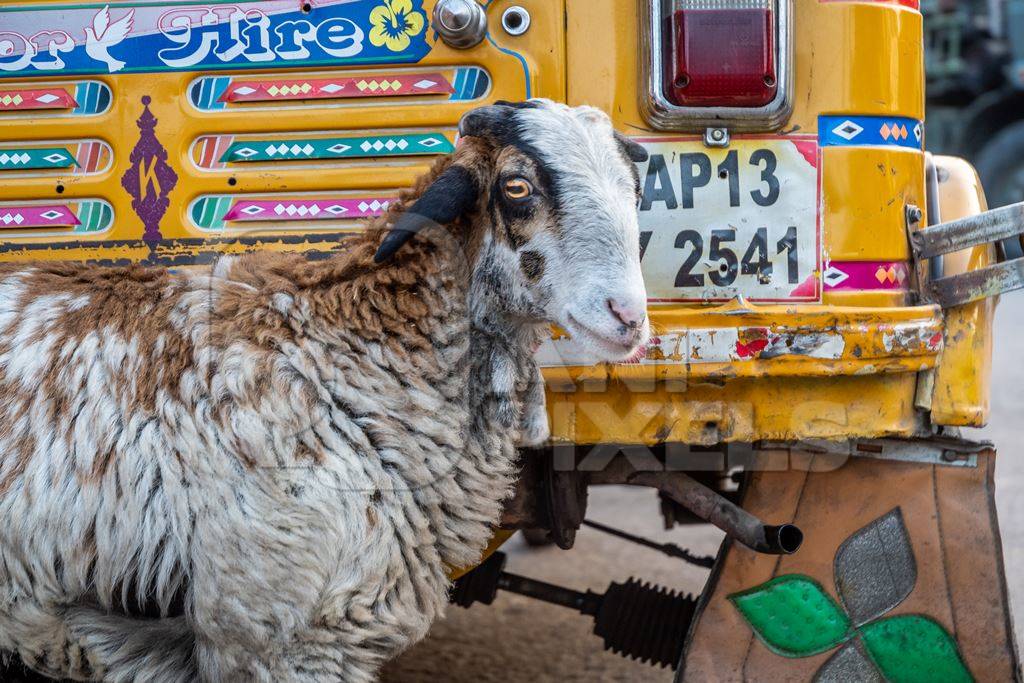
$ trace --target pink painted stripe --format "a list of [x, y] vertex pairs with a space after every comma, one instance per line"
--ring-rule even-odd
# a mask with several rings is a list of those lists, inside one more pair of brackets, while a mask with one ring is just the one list
[[0, 111], [54, 109], [70, 109], [78, 106], [77, 100], [64, 88], [45, 88], [36, 89], [0, 90]]
[[340, 199], [297, 199], [241, 200], [235, 202], [225, 214], [224, 220], [238, 222], [332, 220], [373, 217], [381, 215], [387, 208], [393, 197], [363, 197]]
[[0, 206], [0, 229], [36, 228], [41, 227], [73, 227], [81, 223], [73, 211], [65, 205], [33, 205], [31, 206]]
[[443, 94], [454, 93], [454, 88], [445, 76], [438, 72], [394, 75], [382, 74], [324, 79], [284, 79], [233, 81], [219, 98], [223, 102], [255, 102], [289, 100], [356, 98]]
[[833, 261], [828, 264], [822, 277], [826, 290], [834, 291], [841, 290], [904, 290], [909, 288], [910, 267], [907, 262], [851, 261]]

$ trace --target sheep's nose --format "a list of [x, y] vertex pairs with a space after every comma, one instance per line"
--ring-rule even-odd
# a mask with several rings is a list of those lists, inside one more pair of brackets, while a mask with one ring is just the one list
[[609, 309], [617, 319], [629, 328], [634, 329], [640, 326], [644, 321], [646, 317], [646, 310], [644, 306], [638, 306], [627, 303], [624, 303], [613, 298], [609, 298], [607, 303]]

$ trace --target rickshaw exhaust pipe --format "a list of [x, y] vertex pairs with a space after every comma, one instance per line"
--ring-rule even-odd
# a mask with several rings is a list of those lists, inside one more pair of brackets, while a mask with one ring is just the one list
[[803, 532], [794, 524], [769, 525], [686, 474], [681, 472], [637, 472], [627, 478], [629, 484], [655, 488], [699, 517], [721, 529], [728, 535], [754, 551], [778, 555], [795, 553], [803, 543]]

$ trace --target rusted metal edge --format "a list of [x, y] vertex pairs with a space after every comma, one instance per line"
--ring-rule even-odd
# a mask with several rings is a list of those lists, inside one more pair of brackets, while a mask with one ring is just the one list
[[923, 230], [915, 230], [910, 233], [911, 245], [916, 259], [927, 259], [1016, 236], [1024, 232], [1024, 201], [975, 215], [933, 226]]
[[977, 467], [978, 454], [995, 448], [990, 441], [973, 441], [953, 436], [934, 436], [915, 439], [882, 438], [876, 439], [826, 440], [818, 439], [795, 441], [762, 441], [755, 444], [755, 450], [794, 450], [843, 457], [865, 457], [875, 459], [936, 465], [950, 467], [972, 468]]
[[992, 265], [979, 269], [935, 280], [929, 284], [929, 291], [934, 302], [946, 309], [1024, 288], [1024, 257]]

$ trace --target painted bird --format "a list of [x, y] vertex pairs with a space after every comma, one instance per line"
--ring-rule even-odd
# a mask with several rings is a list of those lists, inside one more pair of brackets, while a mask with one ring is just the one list
[[124, 41], [133, 27], [134, 8], [123, 17], [112, 24], [110, 24], [109, 4], [97, 12], [92, 21], [92, 27], [85, 27], [86, 39], [85, 52], [94, 59], [105, 63], [110, 73], [118, 71], [125, 66], [125, 62], [117, 59], [110, 55], [108, 49]]

